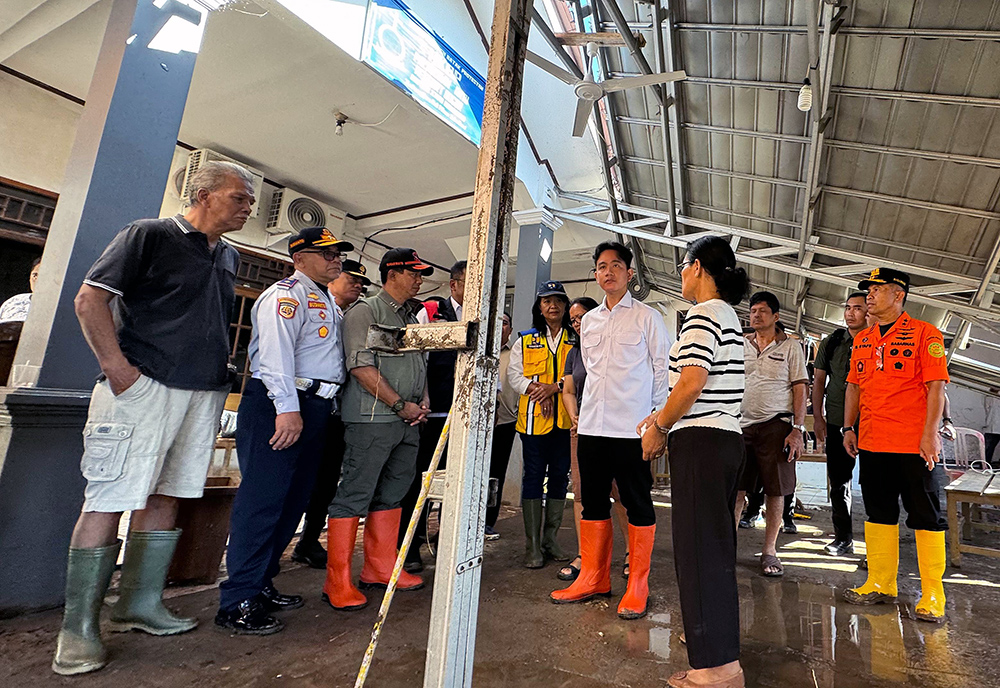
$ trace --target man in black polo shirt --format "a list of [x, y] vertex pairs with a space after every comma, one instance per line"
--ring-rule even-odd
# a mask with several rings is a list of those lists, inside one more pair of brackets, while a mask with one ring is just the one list
[[119, 585], [120, 597], [110, 614], [110, 628], [115, 631], [139, 630], [159, 636], [192, 631], [198, 620], [174, 617], [161, 603], [161, 594], [180, 531], [174, 528], [179, 498], [201, 497], [230, 380], [228, 368], [229, 328], [239, 256], [235, 249], [219, 239], [224, 233], [242, 229], [254, 202], [253, 179], [246, 169], [231, 163], [207, 163], [192, 178], [189, 210], [184, 216], [136, 221], [121, 231], [91, 268], [74, 302], [78, 319], [103, 373], [94, 389], [84, 433], [83, 475], [86, 480], [85, 502], [70, 543], [64, 617], [52, 669], [63, 676], [95, 671], [107, 662], [99, 631], [99, 613], [122, 543], [116, 538], [122, 513], [132, 511], [130, 531]]
[[[847, 328], [839, 328], [821, 342], [816, 353], [812, 394], [814, 426], [817, 441], [826, 443], [827, 468], [833, 514], [834, 541], [825, 547], [828, 553], [839, 556], [853, 552], [852, 496], [851, 487], [855, 458], [844, 449], [842, 431], [846, 389], [854, 337], [866, 327], [867, 304], [865, 292], [855, 292], [847, 299], [844, 312]], [[824, 395], [826, 400], [824, 413]]]

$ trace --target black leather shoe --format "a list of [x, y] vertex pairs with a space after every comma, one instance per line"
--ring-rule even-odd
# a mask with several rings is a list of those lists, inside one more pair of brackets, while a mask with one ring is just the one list
[[798, 530], [796, 524], [790, 521], [784, 523], [780, 531], [785, 534], [797, 534]]
[[318, 541], [304, 542], [300, 540], [293, 550], [291, 557], [293, 561], [305, 564], [311, 568], [318, 569], [325, 569], [327, 562], [327, 554]]
[[846, 541], [836, 540], [823, 548], [828, 554], [836, 556], [842, 556], [848, 554], [852, 554], [854, 551], [853, 541]]
[[304, 604], [302, 596], [296, 595], [285, 595], [280, 593], [272, 586], [268, 586], [261, 590], [260, 597], [265, 607], [268, 612], [283, 611], [301, 608]]
[[413, 542], [407, 553], [403, 568], [408, 573], [421, 573], [424, 569], [424, 565], [419, 550], [419, 543]]
[[264, 605], [261, 597], [245, 600], [232, 610], [219, 610], [215, 618], [215, 624], [240, 635], [269, 635], [281, 631], [284, 627], [284, 623], [270, 615]]

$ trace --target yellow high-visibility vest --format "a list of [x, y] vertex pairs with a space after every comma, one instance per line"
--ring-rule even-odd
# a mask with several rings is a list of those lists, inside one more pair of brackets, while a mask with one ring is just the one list
[[[567, 327], [563, 328], [555, 354], [551, 351], [545, 334], [533, 329], [520, 333], [519, 345], [521, 346], [524, 376], [539, 383], [550, 384], [556, 383], [564, 374], [567, 355], [572, 348]], [[561, 394], [557, 394], [553, 399], [553, 415], [547, 418], [542, 415], [541, 406], [530, 399], [528, 395], [521, 395], [518, 404], [517, 432], [530, 435], [543, 435], [549, 433], [555, 426], [562, 429], [570, 429], [571, 421], [561, 401]]]

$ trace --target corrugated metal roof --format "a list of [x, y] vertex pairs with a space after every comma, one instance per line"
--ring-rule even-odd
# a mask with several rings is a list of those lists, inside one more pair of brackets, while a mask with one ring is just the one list
[[[932, 297], [935, 303], [910, 301], [907, 311], [954, 333], [961, 323], [948, 304], [983, 305], [978, 322], [996, 330], [991, 288], [975, 297], [983, 279], [994, 280], [1000, 245], [1000, 2], [977, 0], [860, 0], [842, 8], [817, 0], [819, 70], [814, 72], [814, 110], [805, 114], [796, 108], [797, 93], [810, 66], [807, 1], [785, 0], [690, 0], [670, 3], [671, 16], [662, 23], [664, 42], [673, 48], [671, 69], [686, 69], [689, 79], [670, 89], [678, 97], [669, 114], [675, 137], [673, 168], [678, 216], [760, 233], [740, 239], [739, 249], [765, 256], [748, 268], [755, 286], [776, 292], [787, 312], [796, 313], [796, 297], [802, 298], [801, 328], [822, 333], [839, 321], [848, 284], [885, 260], [911, 268], [915, 294]], [[670, 208], [658, 102], [653, 88], [612, 93], [605, 103], [618, 141], [616, 156], [624, 203], [663, 212]], [[647, 283], [671, 291], [677, 290], [675, 247], [640, 239]], [[646, 57], [656, 72], [652, 7], [648, 2], [617, 1], [629, 24], [647, 38]], [[608, 77], [638, 74], [640, 68], [626, 49], [602, 48]], [[829, 109], [820, 112], [825, 19], [830, 20]], [[817, 185], [809, 182], [811, 140], [821, 140]], [[598, 3], [604, 30], [614, 30], [611, 14]], [[677, 230], [680, 235], [704, 231], [682, 220]], [[976, 328], [979, 338], [997, 337], [990, 329]], [[976, 343], [961, 355], [973, 358], [977, 347]], [[811, 217], [805, 217], [808, 197], [813, 200]], [[825, 278], [832, 273], [842, 279], [836, 285]], [[666, 223], [646, 230], [663, 233]]]

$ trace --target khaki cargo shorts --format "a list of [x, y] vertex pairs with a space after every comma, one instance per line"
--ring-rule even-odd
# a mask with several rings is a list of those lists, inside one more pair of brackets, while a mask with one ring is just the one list
[[111, 513], [144, 509], [149, 495], [156, 494], [180, 498], [196, 498], [201, 496], [213, 453], [227, 391], [182, 390], [168, 387], [142, 374], [134, 384], [117, 397], [113, 394], [106, 380], [97, 383], [92, 394], [87, 423], [84, 430], [84, 451], [80, 469], [86, 481], [84, 511]]

